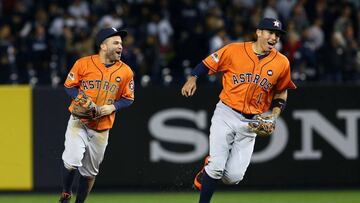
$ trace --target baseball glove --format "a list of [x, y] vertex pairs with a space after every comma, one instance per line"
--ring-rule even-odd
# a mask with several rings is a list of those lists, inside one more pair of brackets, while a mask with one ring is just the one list
[[265, 137], [270, 135], [274, 132], [275, 128], [275, 124], [276, 122], [274, 117], [270, 115], [266, 116], [259, 115], [254, 118], [254, 121], [250, 122], [249, 123], [248, 125], [251, 131], [256, 133], [257, 135], [261, 137]]
[[78, 118], [85, 119], [96, 119], [99, 115], [99, 111], [97, 106], [88, 96], [81, 92], [80, 92], [76, 98], [74, 99], [72, 111], [72, 115]]

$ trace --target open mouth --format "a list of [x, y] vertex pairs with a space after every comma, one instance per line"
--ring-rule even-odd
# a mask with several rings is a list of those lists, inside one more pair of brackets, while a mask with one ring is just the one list
[[115, 53], [120, 56], [121, 55], [121, 51], [116, 51]]
[[273, 46], [275, 46], [276, 42], [268, 42], [268, 45]]
[[268, 41], [267, 45], [268, 43], [268, 47], [270, 50], [275, 47], [276, 41]]

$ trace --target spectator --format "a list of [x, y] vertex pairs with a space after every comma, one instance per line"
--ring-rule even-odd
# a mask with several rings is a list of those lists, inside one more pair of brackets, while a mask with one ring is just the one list
[[28, 65], [27, 63], [29, 78], [29, 83], [32, 85], [36, 85], [37, 83], [44, 84], [50, 84], [49, 60], [50, 58], [48, 50], [49, 48], [49, 41], [47, 38], [45, 27], [42, 25], [36, 25], [35, 29], [31, 37], [28, 42], [28, 48], [29, 52]]
[[10, 25], [6, 24], [1, 27], [0, 28], [0, 84], [9, 83], [14, 83], [12, 84], [18, 83], [18, 74], [15, 63], [15, 48], [13, 43], [13, 39], [11, 34], [11, 30]]
[[[4, 31], [10, 29], [12, 33], [10, 37], [1, 37], [2, 60], [1, 71], [1, 83], [30, 83], [34, 85], [50, 85], [57, 86], [60, 80], [64, 80], [69, 67], [73, 65], [75, 59], [93, 50], [92, 33], [96, 32], [100, 27], [125, 27], [132, 30], [132, 36], [138, 40], [131, 42], [128, 52], [127, 59], [138, 66], [136, 71], [139, 76], [143, 76], [153, 83], [161, 83], [162, 70], [170, 66], [169, 74], [177, 81], [184, 80], [185, 67], [191, 67], [212, 50], [219, 48], [230, 40], [234, 41], [243, 40], [247, 41], [254, 39], [251, 31], [263, 16], [277, 16], [282, 19], [289, 36], [282, 38], [278, 44], [292, 60], [294, 69], [307, 74], [302, 82], [313, 81], [358, 81], [358, 52], [360, 40], [360, 10], [358, 1], [354, 0], [340, 1], [319, 0], [315, 1], [297, 0], [236, 0], [226, 1], [204, 0], [182, 0], [178, 1], [162, 0], [156, 1], [152, 0], [142, 1], [132, 0], [119, 2], [114, 0], [106, 1], [95, 0], [89, 1], [84, 0], [39, 2], [32, 0], [25, 0], [9, 1], [0, 1], [0, 28]], [[331, 55], [326, 49], [330, 49], [330, 41], [333, 49], [346, 51], [341, 54], [348, 65], [342, 66], [342, 71], [338, 72], [324, 66], [329, 62], [323, 57]], [[38, 62], [29, 57], [43, 55], [39, 53], [44, 53], [45, 60]], [[324, 77], [308, 77], [312, 69], [319, 75], [326, 73]], [[189, 51], [184, 52], [183, 47], [189, 47]], [[40, 44], [44, 45], [41, 51], [38, 49]], [[300, 48], [296, 43], [300, 41]], [[328, 77], [332, 73], [336, 74]]]
[[210, 38], [209, 44], [210, 50], [209, 48], [209, 53], [212, 53], [229, 43], [230, 41], [226, 31], [224, 28], [220, 28], [215, 34], [215, 35]]
[[309, 26], [309, 23], [307, 15], [303, 5], [303, 3], [304, 2], [300, 1], [294, 6], [290, 19], [290, 20], [294, 22], [295, 27], [295, 31], [298, 33], [300, 33], [306, 28]]
[[298, 33], [293, 30], [289, 32], [288, 32], [286, 36], [286, 42], [284, 45], [283, 50], [284, 54], [288, 57], [290, 64], [292, 64], [292, 71], [293, 77], [295, 81], [302, 81], [306, 79], [306, 76], [305, 71], [301, 65], [302, 59], [300, 49], [302, 46], [302, 44], [300, 40], [300, 35], [299, 37]]
[[345, 51], [345, 40], [342, 35], [338, 32], [334, 32], [332, 35], [331, 42], [324, 50], [323, 64], [322, 69], [323, 73], [321, 74], [322, 80], [329, 82], [332, 82], [341, 83], [343, 79], [342, 70], [343, 66], [345, 63], [344, 57]]
[[297, 0], [278, 0], [277, 3], [276, 8], [280, 16], [280, 18], [286, 20], [284, 21], [288, 21], [289, 18], [292, 10], [293, 10], [294, 5], [296, 4]]
[[267, 0], [267, 4], [265, 8], [264, 9], [264, 13], [263, 17], [266, 18], [270, 18], [279, 19], [278, 12], [276, 9], [276, 2], [277, 4], [276, 0]]
[[345, 5], [343, 9], [340, 11], [342, 11], [340, 16], [339, 16], [335, 22], [334, 27], [334, 31], [337, 32], [344, 33], [346, 28], [350, 23], [351, 25], [351, 13], [352, 15], [351, 7], [349, 5]]
[[89, 17], [90, 13], [89, 6], [87, 2], [82, 0], [74, 0], [68, 8], [68, 11], [70, 15], [76, 18], [85, 18]]
[[353, 24], [348, 24], [345, 28], [344, 33], [345, 45], [347, 48], [345, 49], [344, 58], [345, 62], [343, 65], [343, 73], [344, 79], [343, 77], [344, 82], [348, 82], [355, 81], [357, 78], [357, 70], [359, 65], [357, 61], [357, 56], [359, 53], [359, 46], [355, 38], [354, 29], [352, 25]]

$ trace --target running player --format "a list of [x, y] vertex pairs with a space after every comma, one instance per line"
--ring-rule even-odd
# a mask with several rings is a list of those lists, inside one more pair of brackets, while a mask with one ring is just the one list
[[[112, 128], [115, 118], [115, 112], [132, 104], [134, 99], [134, 88], [133, 73], [129, 66], [120, 60], [122, 49], [122, 40], [128, 33], [123, 30], [118, 31], [114, 28], [106, 28], [100, 30], [96, 36], [96, 43], [99, 50], [98, 54], [85, 57], [78, 59], [70, 71], [64, 85], [67, 93], [74, 99], [81, 92], [91, 98], [98, 107], [99, 116], [95, 119], [78, 119], [71, 114], [65, 135], [65, 149], [62, 155], [63, 165], [63, 187], [59, 203], [69, 203], [72, 195], [72, 185], [76, 170], [80, 173], [77, 191], [77, 197], [75, 203], [83, 203], [91, 190], [99, 170], [100, 163], [102, 162], [108, 141], [109, 129]], [[72, 110], [71, 104], [68, 110]]]
[[211, 74], [219, 72], [223, 73], [222, 79], [223, 88], [220, 94], [220, 100], [217, 104], [211, 122], [209, 141], [209, 155], [205, 161], [204, 167], [196, 176], [194, 182], [194, 186], [200, 190], [200, 203], [209, 203], [216, 188], [217, 183], [220, 179], [226, 184], [237, 184], [242, 180], [250, 161], [252, 155], [255, 142], [256, 134], [249, 129], [247, 119], [252, 119], [256, 115], [264, 113], [272, 108], [272, 118], [276, 119], [284, 108], [287, 98], [287, 89], [295, 89], [296, 87], [291, 80], [290, 65], [287, 58], [274, 48], [280, 37], [285, 32], [282, 28], [281, 22], [275, 19], [267, 18], [263, 18], [260, 22], [256, 30], [257, 40], [253, 42], [230, 43], [219, 50], [213, 53], [196, 66], [189, 78], [182, 88], [182, 95], [189, 97], [195, 93], [196, 89], [196, 82], [198, 77], [207, 73]]

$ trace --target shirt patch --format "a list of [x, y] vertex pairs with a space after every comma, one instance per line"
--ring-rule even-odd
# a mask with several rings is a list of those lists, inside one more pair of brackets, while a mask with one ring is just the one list
[[212, 53], [214, 54], [211, 54], [212, 59], [216, 62], [218, 63], [219, 61], [218, 54], [216, 53]]
[[273, 71], [272, 70], [268, 70], [267, 73], [267, 75], [272, 76], [273, 75]]
[[134, 91], [134, 85], [135, 87], [134, 82], [132, 79], [129, 84], [129, 89], [132, 91]]
[[119, 77], [117, 77], [115, 78], [116, 82], [120, 82], [121, 80], [121, 78]]
[[70, 72], [68, 75], [68, 78], [72, 81], [74, 81], [75, 80], [74, 73]]

